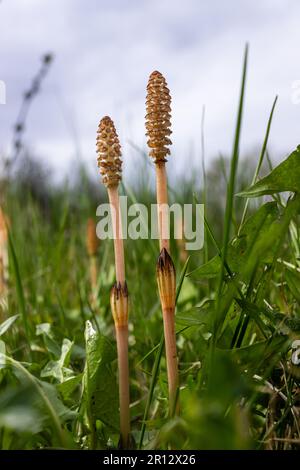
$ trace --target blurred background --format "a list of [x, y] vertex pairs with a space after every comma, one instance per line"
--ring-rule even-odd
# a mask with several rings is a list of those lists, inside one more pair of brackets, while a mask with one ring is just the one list
[[170, 0], [53, 0], [49, 1], [29, 0], [1, 0], [0, 5], [0, 23], [1, 33], [0, 52], [1, 64], [0, 79], [6, 83], [6, 105], [0, 105], [0, 156], [7, 158], [15, 154], [14, 133], [25, 92], [31, 89], [33, 81], [40, 69], [43, 56], [51, 54], [51, 64], [30, 107], [22, 133], [22, 152], [51, 171], [52, 179], [57, 182], [74, 174], [76, 166], [84, 164], [92, 178], [97, 178], [95, 150], [95, 135], [99, 119], [108, 113], [115, 121], [123, 148], [125, 178], [135, 179], [134, 169], [141, 158], [139, 150], [147, 147], [144, 133], [145, 91], [149, 74], [156, 68], [166, 76], [172, 95], [173, 136], [172, 176], [184, 173], [188, 179], [194, 171], [200, 171], [201, 157], [201, 122], [205, 105], [204, 134], [206, 163], [211, 162], [221, 154], [228, 155], [231, 151], [240, 83], [243, 50], [246, 42], [250, 43], [250, 58], [242, 136], [241, 156], [256, 157], [262, 142], [274, 95], [280, 95], [271, 130], [269, 150], [274, 159], [282, 159], [298, 144], [300, 107], [297, 103], [297, 81], [300, 77], [298, 64], [294, 50], [300, 39], [299, 26], [300, 3], [295, 0], [228, 1]]

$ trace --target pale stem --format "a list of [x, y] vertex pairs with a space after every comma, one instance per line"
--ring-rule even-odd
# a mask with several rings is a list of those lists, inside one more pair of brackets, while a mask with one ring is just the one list
[[[120, 413], [120, 428], [122, 444], [122, 448], [128, 448], [130, 428], [130, 417], [129, 406], [130, 402], [129, 395], [129, 377], [128, 354], [128, 325], [121, 326], [115, 325], [117, 346], [119, 377], [119, 391]], [[108, 188], [109, 201], [111, 205], [111, 212], [113, 229], [115, 258], [116, 274], [117, 283], [121, 283], [122, 287], [125, 285], [125, 271], [124, 250], [122, 234], [121, 216], [118, 189], [117, 185]]]
[[118, 283], [120, 282], [122, 286], [125, 281], [125, 272], [124, 251], [122, 233], [121, 216], [118, 190], [118, 186], [110, 186], [108, 190], [109, 201], [111, 205], [111, 213], [113, 230], [114, 240], [115, 261], [116, 269], [116, 279]]
[[169, 393], [170, 411], [175, 410], [178, 414], [179, 408], [178, 401], [174, 410], [175, 401], [177, 397], [178, 382], [178, 370], [177, 349], [176, 344], [175, 321], [175, 308], [173, 309], [164, 309], [163, 312], [164, 334], [165, 340], [165, 345], [167, 365], [167, 370]]
[[170, 253], [169, 232], [169, 217], [168, 212], [166, 209], [168, 202], [167, 177], [166, 173], [165, 162], [156, 163], [156, 185], [157, 197], [158, 221], [160, 244], [160, 251], [164, 248]]
[[118, 356], [119, 378], [119, 391], [120, 413], [120, 427], [122, 443], [122, 448], [128, 448], [128, 442], [130, 430], [129, 393], [129, 377], [128, 354], [128, 325], [124, 326], [116, 326], [116, 335]]

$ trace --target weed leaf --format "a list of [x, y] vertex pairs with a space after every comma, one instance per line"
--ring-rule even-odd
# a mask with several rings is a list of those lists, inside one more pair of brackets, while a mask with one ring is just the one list
[[19, 316], [18, 314], [10, 317], [6, 320], [0, 325], [0, 336], [2, 336], [10, 327], [16, 320]]
[[112, 363], [116, 357], [116, 352], [115, 348], [107, 338], [94, 330], [91, 323], [87, 321], [85, 330], [86, 352], [86, 363], [83, 378], [83, 395], [87, 411], [91, 432], [94, 432], [96, 420], [100, 420], [107, 425], [118, 431], [119, 425], [118, 400], [118, 395], [116, 379], [112, 369]]
[[276, 167], [270, 174], [259, 181], [242, 192], [238, 193], [238, 196], [247, 197], [255, 197], [289, 191], [297, 193], [300, 191], [300, 144], [296, 150], [291, 153], [288, 158]]

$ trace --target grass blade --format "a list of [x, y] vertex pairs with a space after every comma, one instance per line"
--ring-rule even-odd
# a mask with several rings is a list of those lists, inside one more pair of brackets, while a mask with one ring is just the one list
[[[263, 162], [266, 151], [268, 141], [272, 122], [274, 112], [278, 97], [279, 96], [276, 96], [273, 103], [269, 117], [266, 131], [258, 163], [251, 183], [251, 187], [257, 180], [257, 178]], [[242, 227], [246, 217], [246, 215], [248, 208], [249, 202], [249, 198], [247, 198], [246, 201], [238, 233], [240, 233], [241, 227]]]
[[218, 311], [223, 282], [224, 271], [224, 267], [226, 263], [228, 245], [229, 241], [233, 209], [233, 204], [235, 185], [238, 164], [239, 154], [239, 147], [243, 112], [245, 92], [245, 90], [248, 57], [248, 43], [245, 48], [243, 68], [242, 79], [239, 103], [236, 127], [233, 150], [231, 161], [230, 174], [227, 189], [224, 232], [223, 241], [222, 260], [220, 273], [217, 291], [216, 330], [213, 335], [213, 344], [216, 339], [216, 335], [218, 327]]
[[10, 251], [15, 279], [16, 285], [17, 297], [20, 310], [23, 324], [26, 338], [30, 345], [30, 331], [27, 319], [27, 315], [26, 306], [23, 287], [17, 258], [13, 242], [10, 231], [8, 233], [9, 249]]

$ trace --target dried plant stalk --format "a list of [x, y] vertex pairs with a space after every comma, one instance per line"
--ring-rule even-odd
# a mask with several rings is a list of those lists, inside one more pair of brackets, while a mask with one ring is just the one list
[[118, 189], [118, 185], [121, 179], [121, 169], [122, 165], [121, 156], [121, 148], [116, 130], [112, 120], [107, 116], [100, 121], [97, 138], [98, 164], [102, 178], [104, 184], [107, 188], [111, 210], [114, 239], [114, 245], [116, 276], [116, 282], [111, 291], [111, 305], [115, 326], [118, 355], [119, 383], [120, 419], [121, 443], [122, 447], [126, 449], [129, 445], [130, 425], [129, 371], [128, 364], [128, 292], [125, 277], [125, 270], [124, 251], [120, 207]]
[[166, 353], [170, 408], [171, 412], [179, 410], [177, 398], [178, 393], [178, 366], [176, 344], [175, 321], [175, 305], [176, 277], [175, 268], [170, 255], [169, 230], [168, 196], [166, 166], [166, 156], [170, 154], [169, 146], [172, 143], [169, 137], [172, 133], [171, 128], [171, 96], [165, 79], [160, 72], [155, 71], [150, 75], [147, 87], [146, 110], [146, 134], [148, 137], [149, 154], [154, 160], [156, 168], [156, 183], [158, 214], [158, 220], [160, 244], [160, 254], [157, 264], [157, 279], [163, 315], [164, 331]]

